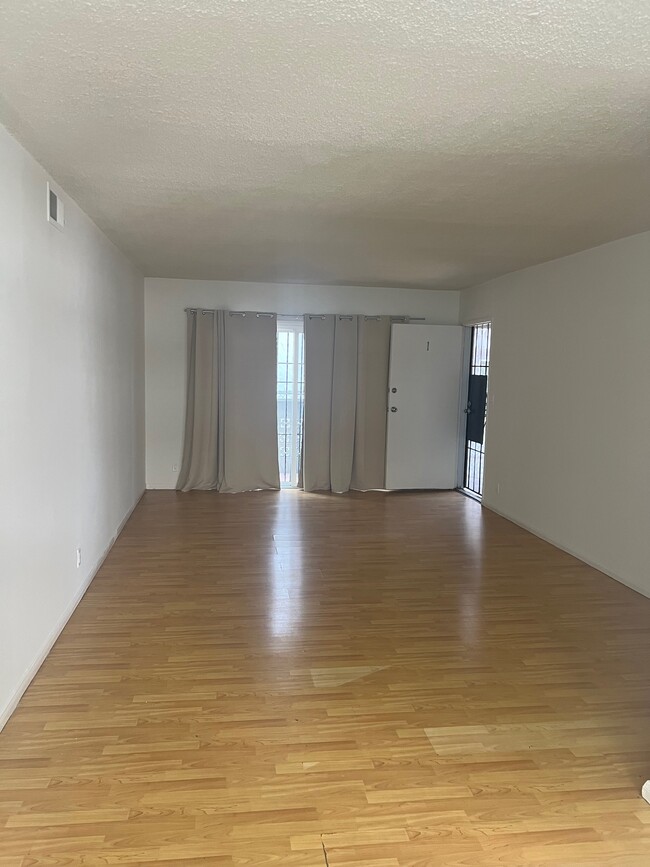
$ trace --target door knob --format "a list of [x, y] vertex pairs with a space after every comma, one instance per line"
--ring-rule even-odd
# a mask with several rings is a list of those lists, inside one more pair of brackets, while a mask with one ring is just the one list
[[397, 412], [397, 407], [393, 406], [391, 408], [390, 406], [390, 411], [394, 413]]

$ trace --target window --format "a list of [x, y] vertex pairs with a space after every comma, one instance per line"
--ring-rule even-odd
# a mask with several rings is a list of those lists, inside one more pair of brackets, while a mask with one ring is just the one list
[[277, 421], [278, 451], [281, 487], [298, 487], [301, 463], [304, 398], [304, 336], [302, 319], [288, 318], [284, 319], [280, 317], [278, 321], [277, 342]]

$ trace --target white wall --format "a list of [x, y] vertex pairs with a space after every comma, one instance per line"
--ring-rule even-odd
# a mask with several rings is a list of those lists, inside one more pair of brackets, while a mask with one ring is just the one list
[[487, 318], [493, 321], [492, 358], [486, 454], [485, 504], [630, 586], [650, 596], [650, 383], [650, 232], [620, 240], [578, 254], [513, 273], [462, 293], [461, 320], [465, 323]]
[[[46, 173], [29, 154], [0, 126], [0, 462], [0, 728], [81, 595], [121, 523], [139, 497], [144, 487], [143, 350], [143, 278], [85, 215], [64, 193], [66, 226], [63, 233], [46, 221]], [[76, 547], [82, 547], [82, 567], [76, 568]]]
[[174, 488], [181, 458], [185, 404], [186, 326], [184, 308], [189, 306], [241, 310], [270, 311], [285, 314], [320, 313], [362, 313], [378, 315], [407, 315], [424, 318], [429, 322], [443, 324], [458, 324], [459, 293], [454, 291], [427, 291], [400, 289], [291, 285], [163, 279], [145, 279], [145, 314], [147, 470], [147, 488]]

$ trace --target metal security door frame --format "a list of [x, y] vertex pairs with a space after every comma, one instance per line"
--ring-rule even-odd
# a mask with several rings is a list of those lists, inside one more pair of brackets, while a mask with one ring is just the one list
[[464, 337], [462, 377], [461, 384], [463, 399], [461, 403], [459, 426], [461, 433], [459, 440], [459, 459], [458, 490], [463, 493], [475, 499], [481, 501], [483, 493], [484, 481], [484, 471], [487, 431], [490, 397], [489, 390], [485, 409], [484, 432], [484, 439], [481, 449], [480, 486], [478, 492], [466, 486], [467, 478], [469, 451], [467, 437], [469, 386], [471, 373], [476, 372], [473, 365], [475, 348], [476, 328], [487, 328], [488, 350], [485, 365], [480, 365], [484, 373], [489, 377], [491, 358], [491, 343], [493, 328], [493, 319], [481, 319], [464, 323]]

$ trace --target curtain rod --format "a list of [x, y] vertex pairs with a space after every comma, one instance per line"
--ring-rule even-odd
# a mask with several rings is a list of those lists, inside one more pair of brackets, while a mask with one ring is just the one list
[[[257, 317], [272, 317], [278, 315], [271, 312], [237, 311], [223, 311], [228, 313], [231, 316], [246, 316], [247, 314], [254, 315]], [[209, 309], [189, 307], [184, 309], [185, 312], [191, 312], [195, 313], [200, 311], [202, 314], [219, 312], [214, 309]]]
[[[312, 319], [317, 318], [324, 319], [326, 315], [337, 315], [343, 319], [352, 319], [354, 314], [277, 314], [270, 312], [258, 312], [254, 314], [259, 317], [261, 316], [270, 317], [274, 316], [298, 319], [302, 319], [304, 315], [308, 315]], [[398, 315], [389, 315], [390, 320], [407, 320], [411, 322], [426, 321], [426, 317], [417, 317]], [[183, 309], [186, 312], [192, 312], [213, 313], [217, 310], [192, 307], [188, 307]], [[248, 311], [226, 311], [230, 315], [234, 315], [245, 316]], [[380, 316], [357, 314], [363, 316], [365, 320], [378, 320]]]
[[[382, 319], [380, 315], [348, 314], [305, 314], [311, 319], [324, 319], [326, 315], [336, 315], [340, 319], [352, 319], [356, 315], [362, 316], [366, 321], [371, 320], [377, 320]], [[401, 321], [416, 322], [418, 321], [425, 322], [427, 317], [398, 316], [397, 315], [388, 315], [388, 318], [393, 321]]]

